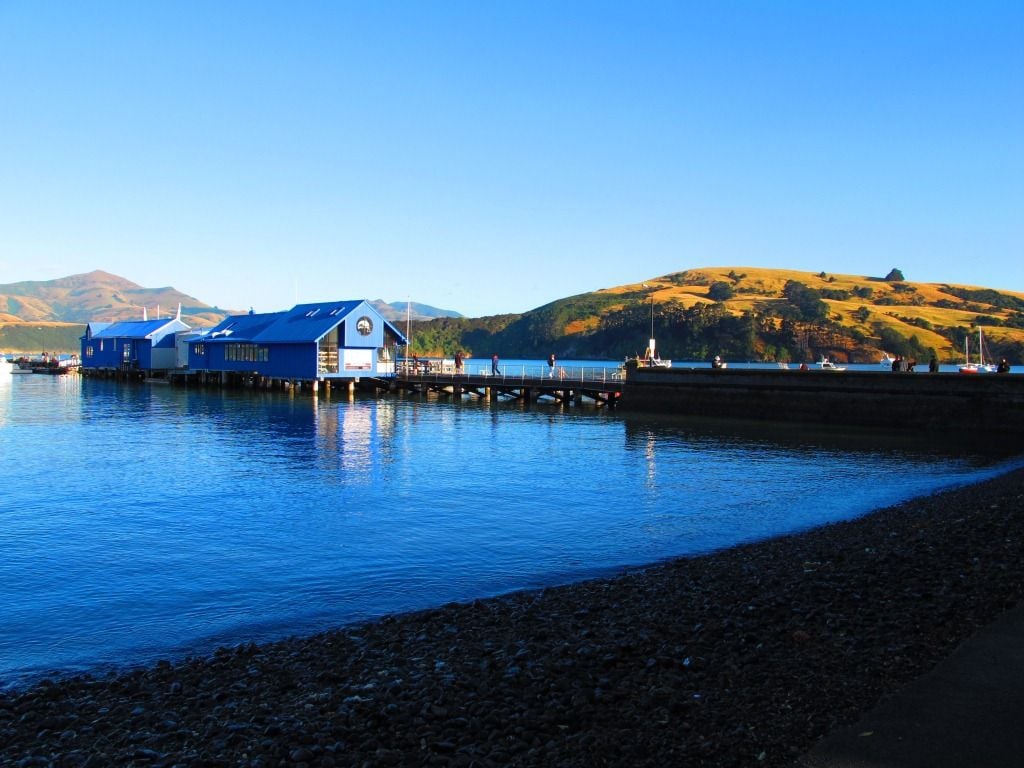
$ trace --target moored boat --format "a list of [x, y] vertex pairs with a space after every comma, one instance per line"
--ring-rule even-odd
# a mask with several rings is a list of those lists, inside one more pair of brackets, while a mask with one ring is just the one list
[[69, 373], [77, 373], [80, 368], [80, 359], [75, 355], [62, 359], [55, 356], [48, 356], [44, 355], [42, 361], [33, 361], [30, 366], [31, 372], [36, 374], [57, 375], [61, 375]]
[[653, 337], [649, 339], [649, 344], [642, 356], [637, 356], [632, 358], [626, 357], [626, 363], [634, 363], [640, 368], [671, 368], [673, 361], [661, 359], [656, 352], [655, 340]]
[[985, 362], [984, 349], [984, 342], [981, 328], [979, 325], [978, 332], [978, 359], [977, 363], [972, 363], [970, 358], [969, 343], [970, 336], [965, 336], [965, 363], [958, 368], [959, 372], [963, 374], [975, 374], [996, 372], [996, 365]]
[[[626, 364], [634, 363], [638, 368], [671, 368], [672, 364], [672, 360], [664, 360], [659, 357], [656, 348], [656, 341], [654, 337], [654, 299], [652, 294], [651, 301], [651, 331], [648, 345], [642, 357], [638, 356], [632, 358], [626, 357]], [[648, 284], [644, 283], [642, 287], [649, 288]]]
[[634, 364], [639, 368], [672, 368], [672, 361], [662, 359], [656, 356], [649, 356], [645, 354], [644, 356], [626, 357], [626, 364]]
[[840, 371], [845, 371], [847, 367], [837, 365], [826, 356], [822, 356], [819, 362], [819, 367], [821, 370]]

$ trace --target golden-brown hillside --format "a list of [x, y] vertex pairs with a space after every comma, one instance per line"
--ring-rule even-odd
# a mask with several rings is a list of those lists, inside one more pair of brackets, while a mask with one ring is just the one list
[[[829, 319], [866, 336], [865, 350], [872, 350], [871, 339], [878, 339], [878, 328], [887, 328], [906, 338], [916, 336], [922, 346], [935, 349], [943, 360], [955, 360], [962, 356], [962, 339], [955, 343], [948, 338], [950, 329], [967, 329], [981, 325], [987, 338], [993, 346], [1024, 344], [1024, 293], [1013, 291], [955, 284], [886, 280], [880, 277], [749, 267], [704, 267], [671, 274], [636, 283], [600, 290], [597, 294], [622, 294], [625, 302], [634, 301], [638, 291], [651, 296], [656, 305], [674, 301], [688, 308], [699, 303], [717, 303], [711, 295], [714, 284], [727, 285], [731, 295], [720, 302], [731, 314], [766, 312], [774, 305], [786, 302], [782, 291], [790, 280], [823, 293], [822, 299], [829, 307]], [[573, 322], [575, 329], [582, 329], [596, 322], [596, 318], [579, 318]]]
[[228, 313], [169, 287], [159, 288], [144, 288], [126, 279], [98, 270], [92, 272], [46, 281], [31, 281], [0, 285], [0, 322], [34, 322], [39, 321], [81, 323], [96, 321], [107, 322], [142, 319], [144, 307], [154, 319], [159, 308], [162, 317], [173, 316], [180, 304], [182, 311], [182, 320], [193, 326], [209, 326], [220, 322]]

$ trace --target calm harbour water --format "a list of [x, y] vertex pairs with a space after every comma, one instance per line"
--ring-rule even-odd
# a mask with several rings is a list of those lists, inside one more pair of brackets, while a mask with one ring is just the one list
[[1021, 461], [959, 447], [950, 450], [910, 435], [821, 432], [804, 427], [722, 424], [550, 404], [483, 403], [388, 395], [331, 398], [119, 384], [70, 376], [28, 375], [0, 381], [0, 689], [49, 675], [207, 652], [219, 645], [301, 634], [389, 613], [564, 582], [848, 518], [908, 497], [991, 476]]

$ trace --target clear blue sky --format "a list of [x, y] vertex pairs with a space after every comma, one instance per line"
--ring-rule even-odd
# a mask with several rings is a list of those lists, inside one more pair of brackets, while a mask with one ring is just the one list
[[102, 268], [148, 287], [172, 286], [219, 307], [273, 311], [303, 300], [363, 298], [422, 302], [473, 316], [525, 311], [558, 298], [701, 266], [760, 266], [881, 276], [898, 266], [909, 280], [964, 283], [1024, 291], [1024, 2], [879, 1], [535, 2], [124, 2], [0, 0], [0, 283], [51, 279]]

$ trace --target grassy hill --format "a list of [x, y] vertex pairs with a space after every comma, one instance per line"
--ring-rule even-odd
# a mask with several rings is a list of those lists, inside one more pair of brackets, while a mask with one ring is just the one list
[[221, 321], [229, 312], [208, 305], [171, 287], [145, 288], [121, 277], [97, 270], [92, 272], [46, 281], [30, 281], [0, 285], [0, 322], [61, 322], [82, 324], [92, 321], [109, 321], [142, 319], [144, 307], [154, 319], [159, 308], [163, 316], [171, 316], [181, 306], [182, 320], [192, 326], [211, 326]]
[[[142, 320], [144, 307], [150, 318], [169, 317], [181, 306], [182, 320], [192, 327], [209, 327], [218, 323], [229, 314], [237, 314], [238, 310], [222, 310], [204, 303], [171, 287], [148, 289], [121, 277], [98, 270], [92, 272], [46, 281], [29, 281], [0, 285], [0, 352], [37, 354], [43, 351], [70, 353], [79, 351], [79, 339], [87, 322], [96, 321]], [[397, 323], [406, 319], [427, 320], [439, 317], [460, 317], [456, 311], [438, 309], [424, 304], [399, 302], [388, 304], [379, 299], [370, 302], [385, 318]]]
[[[618, 359], [643, 352], [652, 329], [661, 355], [675, 360], [705, 360], [717, 354], [734, 361], [812, 362], [824, 354], [842, 362], [877, 362], [883, 351], [925, 361], [934, 353], [942, 362], [961, 362], [965, 335], [971, 335], [973, 350], [978, 326], [982, 326], [991, 357], [1005, 357], [1013, 364], [1024, 364], [1024, 293], [973, 286], [909, 282], [896, 273], [882, 277], [743, 267], [710, 267], [681, 271], [643, 281], [564, 298], [525, 313], [472, 318], [446, 316], [423, 319], [444, 311], [416, 304], [410, 325], [414, 354], [451, 356], [457, 350], [476, 356], [545, 357], [552, 352], [559, 358]], [[85, 321], [139, 318], [142, 306], [170, 311], [181, 301], [183, 320], [193, 326], [213, 325], [227, 313], [169, 288], [145, 289], [113, 275], [99, 271], [52, 281], [0, 285], [0, 350], [11, 353], [76, 352]], [[394, 304], [389, 314], [398, 322], [403, 307]]]
[[702, 360], [719, 353], [731, 360], [812, 361], [824, 354], [843, 362], [876, 362], [883, 351], [926, 361], [934, 353], [943, 363], [962, 360], [964, 337], [983, 327], [990, 354], [1024, 364], [1024, 293], [971, 286], [903, 281], [897, 271], [884, 277], [742, 267], [712, 267], [687, 270], [560, 300], [523, 314], [478, 319], [450, 318], [412, 324], [413, 350], [419, 354], [452, 354], [457, 348], [474, 355], [547, 356], [615, 359], [642, 351], [652, 328], [662, 356], [680, 360]]
[[48, 322], [18, 323], [0, 322], [0, 352], [11, 355], [36, 355], [42, 352], [76, 354], [80, 351], [80, 338], [84, 334], [85, 326], [81, 324]]
[[80, 348], [79, 339], [84, 333], [85, 323], [92, 321], [142, 320], [144, 307], [150, 318], [169, 317], [181, 306], [182, 320], [193, 327], [213, 326], [230, 313], [208, 305], [171, 287], [147, 289], [121, 277], [97, 270], [92, 272], [46, 281], [30, 281], [0, 285], [0, 352], [36, 355], [44, 351], [56, 353], [77, 353]]

